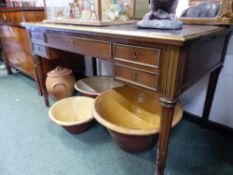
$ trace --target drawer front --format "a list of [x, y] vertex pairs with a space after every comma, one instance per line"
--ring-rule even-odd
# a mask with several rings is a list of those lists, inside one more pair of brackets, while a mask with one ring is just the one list
[[127, 83], [133, 84], [139, 86], [152, 90], [157, 91], [158, 83], [158, 74], [157, 74], [146, 72], [139, 70], [127, 67], [126, 67], [119, 65], [115, 65], [115, 79], [123, 81]]
[[40, 56], [47, 57], [48, 57], [48, 51], [46, 47], [38, 44], [33, 44], [33, 49], [34, 53], [35, 53]]
[[45, 41], [45, 36], [43, 32], [38, 32], [32, 31], [31, 34], [31, 38], [33, 41], [42, 42], [44, 43]]
[[95, 57], [107, 59], [111, 59], [111, 44], [112, 43], [103, 41], [91, 39], [81, 38], [76, 37], [64, 36], [53, 34], [48, 34], [47, 37], [48, 43], [51, 47], [55, 47], [55, 48], [68, 50], [72, 52], [77, 53], [88, 55]]
[[150, 49], [142, 47], [131, 46], [119, 44], [114, 44], [114, 58], [132, 62], [138, 64], [144, 64], [148, 66], [157, 67], [159, 67], [160, 53], [160, 49]]
[[2, 13], [2, 17], [3, 21], [7, 24], [18, 25], [22, 22], [23, 22], [23, 17], [21, 12], [20, 11], [18, 12], [6, 12]]

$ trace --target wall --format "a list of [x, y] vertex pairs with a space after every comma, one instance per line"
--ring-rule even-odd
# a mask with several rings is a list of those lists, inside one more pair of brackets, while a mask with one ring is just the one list
[[149, 0], [143, 0], [143, 2], [142, 4], [142, 0], [136, 0], [136, 5], [135, 9], [136, 15], [135, 13], [137, 19], [138, 18], [142, 18], [143, 17], [145, 13], [145, 9], [147, 9], [149, 5]]

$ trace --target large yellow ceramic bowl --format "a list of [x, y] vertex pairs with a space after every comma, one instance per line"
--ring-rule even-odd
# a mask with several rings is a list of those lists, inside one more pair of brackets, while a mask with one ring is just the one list
[[76, 82], [75, 87], [76, 90], [87, 96], [95, 98], [96, 97], [106, 90], [118, 87], [124, 86], [125, 85], [121, 83], [113, 80], [113, 77], [109, 76], [96, 76], [94, 77], [90, 77], [82, 79]]
[[87, 130], [92, 126], [94, 122], [94, 118], [91, 110], [94, 100], [93, 98], [85, 97], [81, 97], [75, 96], [77, 97], [72, 97], [66, 98], [55, 103], [49, 110], [49, 116], [52, 121], [59, 125], [60, 125], [69, 132], [72, 133], [81, 133]]
[[[158, 95], [154, 93], [136, 88], [125, 86], [106, 91], [95, 99], [95, 102], [93, 106], [93, 113], [95, 118], [101, 125], [105, 126], [119, 146], [125, 150], [131, 152], [141, 152], [149, 149], [153, 147], [156, 142], [158, 132], [160, 127], [160, 123], [161, 107]], [[175, 111], [172, 126], [176, 124], [181, 120], [183, 112], [181, 105], [178, 103], [175, 108]]]

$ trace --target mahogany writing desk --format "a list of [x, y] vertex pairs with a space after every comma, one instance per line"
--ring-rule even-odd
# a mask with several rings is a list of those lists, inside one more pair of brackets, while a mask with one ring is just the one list
[[164, 172], [167, 154], [171, 124], [173, 116], [174, 107], [182, 93], [194, 84], [201, 78], [210, 72], [210, 77], [209, 84], [203, 117], [203, 121], [208, 120], [211, 106], [219, 74], [223, 64], [229, 39], [231, 34], [231, 27], [203, 26], [186, 26], [181, 30], [172, 31], [152, 30], [138, 30], [134, 24], [99, 27], [93, 27], [45, 24], [41, 23], [28, 23], [23, 25], [27, 28], [31, 41], [32, 49], [38, 75], [46, 104], [48, 105], [48, 97], [45, 85], [45, 72], [43, 72], [43, 66], [41, 63], [42, 58], [48, 60], [57, 58], [57, 51], [62, 50], [91, 56], [107, 60], [112, 62], [114, 79], [136, 86], [159, 93], [162, 107], [161, 121], [161, 125], [159, 137], [157, 157], [157, 175], [162, 175]]

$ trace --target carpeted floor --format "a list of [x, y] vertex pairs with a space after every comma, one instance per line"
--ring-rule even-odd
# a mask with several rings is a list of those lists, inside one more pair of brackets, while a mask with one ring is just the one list
[[[142, 154], [130, 154], [123, 151], [115, 144], [111, 138], [101, 126], [97, 125], [87, 132], [81, 135], [72, 135], [50, 121], [47, 114], [48, 110], [44, 105], [43, 100], [38, 94], [33, 81], [19, 73], [10, 76], [6, 75], [6, 71], [0, 69], [0, 169], [0, 175], [153, 175], [155, 170], [155, 149]], [[169, 154], [167, 162], [166, 175], [233, 175], [233, 139], [208, 130], [203, 132], [200, 127], [188, 121], [183, 120], [172, 132], [170, 144]]]

